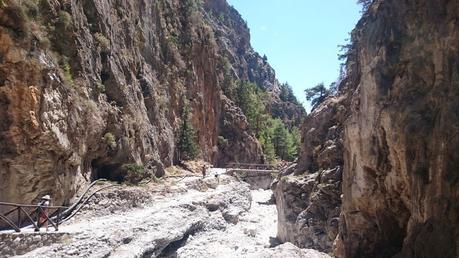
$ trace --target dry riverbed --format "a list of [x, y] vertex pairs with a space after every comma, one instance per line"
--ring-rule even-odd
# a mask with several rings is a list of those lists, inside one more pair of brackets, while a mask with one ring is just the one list
[[[215, 168], [204, 181], [199, 176], [177, 177], [168, 179], [156, 188], [144, 187], [151, 190], [148, 194], [139, 187], [114, 189], [105, 193], [96, 195], [94, 200], [74, 219], [61, 226], [60, 231], [61, 237], [51, 243], [47, 242], [45, 246], [38, 245], [34, 250], [27, 250], [19, 257], [329, 257], [328, 255], [312, 250], [300, 249], [290, 244], [284, 244], [273, 247], [276, 243], [277, 213], [275, 205], [267, 204], [272, 192], [268, 190], [250, 190], [247, 184], [221, 174], [218, 181], [214, 174], [224, 172]], [[23, 235], [12, 236], [13, 241], [20, 242]]]

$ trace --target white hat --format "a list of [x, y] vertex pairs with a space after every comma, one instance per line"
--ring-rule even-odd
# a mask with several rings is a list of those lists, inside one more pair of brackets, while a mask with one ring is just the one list
[[40, 199], [49, 200], [51, 199], [50, 195], [46, 195], [44, 196]]

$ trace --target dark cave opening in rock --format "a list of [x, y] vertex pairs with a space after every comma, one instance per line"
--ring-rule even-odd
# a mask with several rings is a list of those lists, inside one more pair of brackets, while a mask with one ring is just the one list
[[102, 83], [103, 84], [105, 84], [110, 78], [110, 74], [106, 71], [102, 71], [100, 75]]
[[100, 179], [105, 179], [109, 181], [114, 181], [120, 183], [124, 181], [125, 176], [122, 169], [121, 170], [121, 165], [116, 163], [109, 163], [101, 162], [100, 160], [96, 159], [91, 162], [92, 173], [91, 174], [91, 181], [94, 181]]

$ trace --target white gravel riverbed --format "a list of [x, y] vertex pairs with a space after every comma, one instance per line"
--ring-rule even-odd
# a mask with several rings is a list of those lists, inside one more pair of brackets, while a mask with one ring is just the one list
[[250, 190], [247, 184], [225, 175], [220, 175], [218, 181], [214, 174], [221, 174], [224, 170], [211, 170], [206, 179], [195, 177], [183, 178], [174, 183], [173, 192], [141, 207], [117, 212], [104, 213], [100, 216], [93, 216], [95, 210], [89, 210], [87, 214], [72, 222], [61, 227], [60, 232], [67, 233], [66, 237], [55, 243], [38, 248], [19, 257], [182, 257], [299, 257], [324, 258], [329, 256], [313, 250], [300, 249], [290, 244], [283, 244], [271, 249], [272, 241], [276, 237], [277, 223], [277, 213], [275, 205], [262, 204], [270, 199], [272, 192], [268, 190]]

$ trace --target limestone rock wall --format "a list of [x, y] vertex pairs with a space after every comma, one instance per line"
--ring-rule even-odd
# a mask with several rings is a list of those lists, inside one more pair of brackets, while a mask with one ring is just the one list
[[[239, 79], [258, 82], [260, 86], [276, 94], [276, 80], [272, 69], [250, 46], [248, 29], [239, 14], [223, 0], [196, 1], [162, 0], [127, 1], [123, 0], [96, 1], [22, 0], [4, 0], [0, 8], [0, 179], [0, 201], [31, 203], [44, 194], [52, 194], [54, 204], [67, 204], [76, 191], [93, 179], [100, 177], [111, 177], [116, 180], [123, 164], [140, 163], [157, 175], [163, 175], [165, 166], [171, 165], [176, 159], [175, 141], [183, 107], [187, 104], [192, 110], [191, 120], [196, 130], [202, 158], [213, 163], [235, 161], [263, 162], [263, 154], [259, 143], [248, 129], [247, 120], [238, 108], [222, 94], [223, 70], [219, 62], [224, 56], [233, 57], [229, 67]], [[223, 130], [231, 131], [233, 137], [226, 151], [219, 148], [217, 139]], [[231, 18], [227, 24], [220, 26], [216, 16], [211, 14], [211, 9], [223, 6], [221, 12]], [[236, 39], [232, 35], [242, 35]]]
[[457, 139], [459, 120], [458, 112], [459, 60], [459, 5], [457, 1], [439, 0], [375, 0], [364, 14], [351, 35], [352, 45], [349, 50], [346, 66], [346, 78], [340, 83], [337, 95], [329, 98], [308, 115], [303, 126], [302, 149], [297, 169], [285, 172], [274, 186], [279, 214], [279, 239], [304, 246], [313, 247], [334, 253], [337, 257], [459, 257], [459, 233], [458, 154], [459, 143]]
[[327, 100], [314, 110], [305, 118], [302, 128], [302, 138], [301, 153], [297, 165], [282, 172], [273, 186], [278, 212], [278, 237], [281, 242], [291, 242], [301, 247], [317, 249], [324, 252], [331, 252], [333, 244], [338, 232], [338, 222], [340, 214], [341, 200], [341, 181], [343, 169], [343, 162], [342, 153], [343, 149], [342, 138], [342, 123], [345, 117], [346, 111], [345, 105], [346, 97], [338, 96]]
[[458, 1], [438, 0], [399, 1], [387, 0], [374, 2], [353, 33], [355, 41], [355, 55], [360, 67], [352, 72], [360, 78], [351, 88], [351, 113], [345, 124], [344, 137], [344, 163], [342, 212], [336, 253], [343, 257], [459, 257], [459, 206], [458, 155], [459, 141], [458, 134], [459, 118], [458, 114], [459, 78], [459, 5]]

